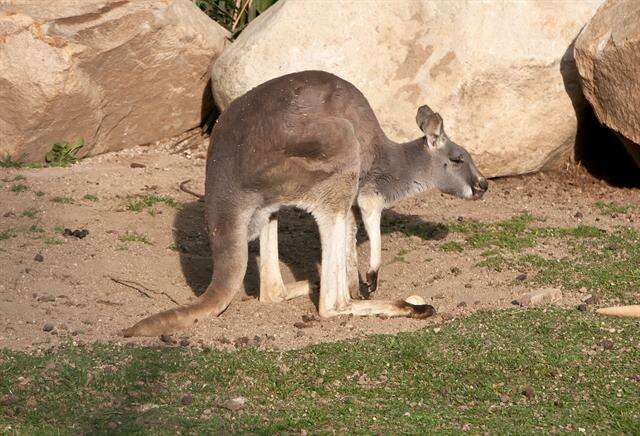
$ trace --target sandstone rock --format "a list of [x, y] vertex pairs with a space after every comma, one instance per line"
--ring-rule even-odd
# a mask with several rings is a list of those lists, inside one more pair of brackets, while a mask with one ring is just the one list
[[550, 303], [556, 302], [560, 300], [562, 296], [560, 289], [550, 288], [533, 291], [525, 294], [520, 297], [517, 301], [521, 306], [537, 306]]
[[636, 0], [609, 0], [601, 7], [580, 34], [575, 45], [575, 54], [583, 91], [600, 121], [620, 134], [624, 145], [640, 166], [640, 103], [640, 3]]
[[16, 1], [0, 3], [0, 157], [9, 154], [16, 159], [22, 156], [27, 160], [40, 160], [54, 142], [85, 140], [85, 145], [80, 155], [95, 154], [151, 142], [179, 134], [199, 124], [203, 113], [213, 106], [207, 86], [209, 65], [226, 44], [227, 32], [201, 12], [188, 0], [151, 0], [147, 1], [107, 0], [58, 0], [52, 2]]
[[401, 7], [390, 1], [371, 1], [363, 8], [358, 2], [296, 1], [280, 0], [249, 25], [232, 45], [218, 58], [212, 69], [212, 87], [217, 104], [224, 109], [231, 100], [266, 80], [298, 70], [321, 69], [334, 73], [356, 85], [370, 101], [386, 133], [394, 140], [413, 140], [421, 134], [414, 121], [416, 108], [425, 102], [443, 115], [446, 129], [452, 139], [469, 149], [486, 176], [497, 176], [533, 172], [567, 154], [574, 144], [576, 131], [576, 111], [585, 105], [579, 86], [571, 48], [572, 41], [603, 0], [548, 2], [529, 0], [514, 2], [481, 2], [473, 0], [442, 2], [403, 1]]

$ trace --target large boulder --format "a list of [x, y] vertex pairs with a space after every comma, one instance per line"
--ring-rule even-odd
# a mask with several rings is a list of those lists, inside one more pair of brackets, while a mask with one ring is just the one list
[[572, 42], [603, 0], [593, 0], [546, 2], [535, 0], [511, 2], [482, 2], [474, 0], [439, 2], [403, 1], [401, 6], [389, 1], [347, 2], [280, 0], [248, 26], [234, 43], [218, 58], [212, 69], [212, 88], [217, 102], [223, 109], [233, 99], [268, 79], [298, 70], [319, 69], [332, 72], [355, 84], [369, 100], [387, 134], [397, 140], [410, 140], [420, 135], [414, 120], [416, 108], [425, 102], [442, 114], [449, 136], [472, 152], [482, 171], [490, 177], [534, 172], [568, 154], [574, 145], [577, 124], [576, 113], [584, 107], [572, 53]]
[[111, 0], [57, 0], [53, 2], [17, 1], [0, 3], [0, 158], [7, 154], [17, 159], [40, 160], [55, 142], [85, 140], [82, 155], [99, 153], [147, 143], [179, 134], [198, 125], [204, 112], [213, 107], [208, 85], [210, 65], [227, 43], [227, 31], [210, 19], [188, 0], [115, 1]]
[[581, 79], [583, 92], [591, 104], [599, 120], [604, 124], [619, 133], [623, 142], [640, 166], [640, 109], [640, 2], [636, 0], [609, 0], [601, 7], [580, 34], [575, 45], [575, 56]]

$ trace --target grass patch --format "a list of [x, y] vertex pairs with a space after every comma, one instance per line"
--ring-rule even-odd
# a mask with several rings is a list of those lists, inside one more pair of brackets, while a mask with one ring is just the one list
[[73, 199], [71, 197], [61, 196], [56, 196], [52, 198], [51, 197], [51, 201], [55, 203], [64, 204], [71, 204], [73, 203]]
[[22, 217], [27, 217], [33, 219], [35, 218], [38, 212], [37, 210], [33, 208], [31, 208], [24, 210], [21, 214]]
[[17, 236], [17, 232], [16, 229], [11, 228], [0, 232], [0, 240], [4, 240], [16, 237]]
[[448, 241], [440, 245], [440, 249], [443, 251], [448, 252], [460, 252], [464, 251], [463, 245], [459, 242], [455, 241]]
[[7, 154], [1, 159], [0, 160], [0, 168], [21, 168], [23, 165], [22, 159], [14, 160], [11, 156]]
[[98, 201], [98, 197], [92, 194], [88, 194], [84, 195], [83, 199], [93, 202], [97, 202]]
[[[465, 234], [465, 247], [474, 248], [483, 248], [482, 259], [476, 264], [499, 272], [506, 269], [517, 271], [531, 271], [529, 282], [533, 284], [559, 286], [565, 289], [579, 289], [583, 287], [596, 291], [606, 298], [615, 299], [631, 303], [634, 299], [634, 294], [640, 286], [640, 233], [632, 228], [620, 227], [608, 232], [593, 226], [581, 225], [574, 227], [539, 227], [531, 224], [541, 221], [524, 212], [523, 214], [501, 222], [488, 224], [475, 222], [455, 223], [449, 226], [450, 230]], [[547, 257], [526, 249], [548, 243], [560, 244], [565, 253], [560, 257]], [[450, 241], [451, 247], [455, 247], [454, 241]]]
[[28, 230], [31, 233], [44, 233], [45, 231], [45, 229], [35, 224], [34, 224], [30, 226]]
[[126, 209], [135, 212], [140, 212], [146, 209], [148, 213], [154, 216], [157, 212], [154, 205], [160, 204], [164, 204], [169, 207], [174, 208], [179, 208], [181, 204], [169, 196], [160, 196], [151, 194], [149, 195], [138, 195], [129, 197], [125, 205]]
[[54, 236], [46, 236], [42, 238], [43, 242], [47, 245], [60, 245], [64, 243], [61, 239]]
[[128, 231], [119, 237], [120, 242], [138, 242], [146, 244], [153, 245], [153, 244], [149, 239], [147, 235], [135, 232], [136, 231]]
[[15, 176], [14, 181], [26, 180], [26, 176], [22, 175], [23, 174], [19, 174]]
[[[356, 429], [372, 433], [458, 433], [464, 429], [476, 433], [522, 434], [577, 431], [583, 427], [587, 433], [637, 433], [640, 362], [636, 321], [597, 318], [594, 314], [556, 309], [482, 312], [444, 326], [438, 334], [431, 329], [395, 335], [381, 335], [355, 341], [323, 344], [289, 352], [263, 352], [253, 349], [231, 352], [206, 352], [180, 347], [145, 348], [108, 345], [69, 346], [34, 354], [0, 350], [0, 397], [11, 395], [14, 401], [0, 410], [0, 429], [20, 434], [117, 432], [122, 433], [286, 433], [290, 432], [349, 433]], [[223, 401], [238, 396], [247, 398], [246, 408], [233, 413], [219, 406]], [[193, 401], [185, 406], [182, 399], [188, 395]]]
[[42, 191], [38, 191], [34, 194], [38, 197], [41, 197], [45, 195], [46, 194]]
[[629, 212], [632, 209], [636, 207], [631, 204], [620, 204], [613, 202], [608, 202], [598, 201], [593, 204], [602, 214], [612, 217]]
[[27, 185], [20, 183], [16, 184], [13, 184], [10, 189], [11, 192], [18, 193], [26, 191], [29, 189]]

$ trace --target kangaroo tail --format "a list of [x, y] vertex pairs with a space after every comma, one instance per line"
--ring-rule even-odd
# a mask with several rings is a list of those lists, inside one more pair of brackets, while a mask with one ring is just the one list
[[213, 271], [213, 278], [205, 293], [199, 297], [197, 301], [192, 304], [172, 309], [156, 314], [144, 319], [133, 326], [122, 331], [125, 337], [140, 336], [154, 336], [171, 333], [189, 328], [195, 324], [201, 319], [212, 314], [217, 316], [226, 309], [241, 286], [247, 268], [248, 248], [247, 239], [248, 223], [240, 220], [236, 214], [228, 213], [224, 216], [213, 217], [210, 222], [209, 229], [212, 253]]

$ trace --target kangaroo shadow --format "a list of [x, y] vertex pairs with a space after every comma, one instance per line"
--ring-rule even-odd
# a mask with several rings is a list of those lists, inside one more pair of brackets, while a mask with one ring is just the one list
[[[295, 280], [309, 280], [313, 286], [319, 283], [319, 269], [321, 257], [321, 248], [318, 228], [311, 215], [299, 209], [288, 208], [278, 211], [278, 220], [279, 258], [290, 270]], [[179, 252], [182, 272], [188, 284], [197, 296], [202, 294], [209, 284], [212, 274], [211, 252], [207, 236], [204, 214], [204, 203], [197, 201], [183, 204], [176, 215], [173, 233], [176, 248]], [[383, 234], [400, 233], [406, 236], [417, 236], [424, 240], [439, 240], [447, 237], [448, 229], [444, 224], [428, 222], [415, 215], [402, 214], [392, 210], [385, 210], [382, 215], [381, 230]], [[249, 254], [247, 270], [244, 280], [245, 293], [250, 296], [257, 297], [259, 292], [259, 269], [258, 264], [259, 242], [256, 240], [249, 243]], [[368, 239], [358, 216], [357, 244], [361, 244]]]
[[575, 39], [564, 53], [560, 63], [560, 71], [566, 93], [570, 97], [577, 121], [577, 129], [574, 147], [574, 160], [579, 163], [593, 176], [617, 187], [640, 187], [640, 179], [637, 166], [614, 131], [603, 125], [599, 122], [591, 106], [586, 99], [582, 92], [579, 75], [574, 55]]

